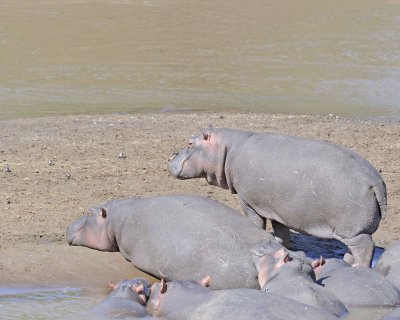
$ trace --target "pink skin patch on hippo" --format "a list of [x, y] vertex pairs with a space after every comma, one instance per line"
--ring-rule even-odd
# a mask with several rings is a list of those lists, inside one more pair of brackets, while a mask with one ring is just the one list
[[283, 265], [289, 261], [288, 252], [283, 248], [282, 248], [276, 252], [271, 256], [269, 255], [265, 255], [259, 258], [258, 269], [259, 274], [258, 275], [258, 280], [261, 288], [265, 286], [269, 281], [274, 272], [280, 268]]
[[87, 247], [99, 250], [108, 251], [117, 251], [112, 243], [108, 237], [107, 231], [105, 227], [103, 226], [107, 217], [107, 213], [104, 208], [100, 208], [99, 214], [93, 213], [91, 212], [87, 214], [88, 218], [83, 226], [76, 233], [74, 237], [74, 242], [79, 244], [81, 241]]
[[311, 263], [311, 267], [312, 267], [316, 275], [318, 276], [326, 262], [324, 258], [321, 255], [320, 259], [316, 260], [315, 260]]
[[212, 281], [210, 276], [207, 276], [202, 279], [201, 280], [199, 283], [201, 286], [205, 287], [209, 287], [211, 285], [211, 281]]
[[184, 161], [182, 172], [189, 176], [199, 176], [203, 172], [208, 183], [228, 190], [228, 185], [226, 181], [225, 172], [226, 149], [223, 143], [218, 136], [209, 132], [202, 132], [202, 134], [196, 138], [189, 140], [188, 149], [195, 149], [194, 152], [198, 149], [202, 151], [202, 156], [189, 157]]
[[[152, 313], [153, 313], [158, 316], [160, 316], [159, 307], [160, 307], [162, 295], [167, 291], [167, 285], [165, 281], [162, 278], [160, 284], [155, 283], [151, 286], [150, 290], [152, 298], [150, 301], [149, 309], [152, 309]], [[160, 287], [159, 288], [158, 292], [156, 292], [158, 286]]]

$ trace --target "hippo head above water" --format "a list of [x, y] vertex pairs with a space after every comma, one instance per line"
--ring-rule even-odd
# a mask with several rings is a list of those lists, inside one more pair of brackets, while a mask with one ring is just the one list
[[312, 260], [306, 257], [306, 255], [302, 251], [296, 252], [290, 251], [278, 244], [268, 239], [267, 239], [253, 247], [251, 251], [254, 263], [258, 272], [258, 279], [261, 289], [280, 271], [281, 267], [289, 263], [290, 262], [291, 266], [300, 272], [308, 275], [315, 280], [315, 275], [314, 271], [324, 265], [325, 261], [322, 257], [318, 260]]
[[261, 289], [269, 281], [272, 276], [280, 267], [286, 263], [291, 260], [288, 250], [281, 246], [276, 245], [272, 241], [267, 240], [256, 246], [252, 250], [253, 260], [257, 269], [259, 273], [258, 278]]
[[162, 279], [160, 283], [154, 283], [151, 287], [150, 291], [151, 291], [147, 306], [147, 310], [151, 315], [160, 317], [165, 316], [172, 312], [177, 306], [171, 301], [179, 301], [179, 305], [189, 305], [194, 300], [198, 299], [205, 294], [211, 292], [210, 286], [211, 282], [211, 277], [207, 276], [200, 281], [182, 280], [177, 280], [169, 282], [166, 282]]
[[146, 279], [138, 278], [130, 280], [125, 279], [116, 284], [110, 282], [109, 287], [113, 290], [110, 295], [111, 297], [116, 298], [128, 299], [139, 303], [144, 306], [145, 306], [150, 295], [150, 283]]
[[119, 251], [118, 246], [113, 235], [109, 234], [108, 229], [108, 218], [106, 209], [102, 207], [90, 208], [89, 212], [85, 214], [80, 218], [68, 226], [66, 236], [68, 244], [78, 246], [83, 245], [90, 248], [102, 251], [114, 252]]

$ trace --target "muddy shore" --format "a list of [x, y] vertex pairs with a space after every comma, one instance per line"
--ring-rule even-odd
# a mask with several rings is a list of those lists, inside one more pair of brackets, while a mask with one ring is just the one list
[[227, 191], [208, 185], [204, 179], [180, 181], [169, 176], [165, 167], [169, 156], [183, 147], [190, 135], [211, 124], [217, 127], [230, 127], [250, 130], [278, 132], [311, 137], [338, 143], [356, 151], [370, 161], [381, 173], [387, 185], [389, 207], [387, 217], [373, 236], [378, 246], [385, 246], [399, 238], [400, 218], [400, 122], [388, 119], [352, 119], [333, 116], [264, 115], [259, 114], [166, 114], [67, 116], [0, 121], [0, 208], [2, 220], [0, 227], [0, 285], [44, 284], [48, 285], [97, 284], [107, 284], [109, 280], [117, 281], [124, 277], [136, 276], [139, 272], [117, 253], [104, 253], [84, 248], [70, 247], [66, 244], [65, 229], [70, 222], [77, 218], [89, 207], [112, 198], [182, 193], [205, 195], [223, 202], [235, 208], [239, 208], [238, 199]]

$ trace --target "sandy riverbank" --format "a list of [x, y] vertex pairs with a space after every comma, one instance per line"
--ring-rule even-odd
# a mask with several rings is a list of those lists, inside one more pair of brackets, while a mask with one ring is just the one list
[[[179, 181], [169, 176], [166, 170], [167, 160], [172, 153], [182, 149], [190, 135], [211, 124], [217, 127], [230, 127], [252, 130], [280, 132], [317, 138], [338, 143], [355, 150], [366, 158], [380, 171], [387, 185], [389, 208], [387, 217], [373, 237], [378, 245], [385, 246], [398, 238], [400, 225], [400, 123], [395, 121], [348, 119], [331, 116], [306, 116], [239, 114], [147, 114], [137, 115], [73, 116], [0, 121], [0, 179], [1, 183], [0, 206], [2, 221], [0, 225], [0, 284], [69, 284], [83, 282], [87, 284], [98, 284], [134, 275], [136, 271], [118, 253], [107, 254], [83, 248], [67, 247], [64, 234], [67, 225], [82, 214], [89, 207], [111, 198], [179, 193], [189, 193], [209, 196], [238, 209], [238, 199], [224, 190], [208, 185], [204, 179], [185, 181]], [[12, 172], [2, 170], [8, 165]], [[118, 158], [121, 151], [126, 158]]]

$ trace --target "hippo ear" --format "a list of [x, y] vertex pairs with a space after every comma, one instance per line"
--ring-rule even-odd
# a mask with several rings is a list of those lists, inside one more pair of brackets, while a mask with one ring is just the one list
[[320, 259], [312, 261], [311, 266], [314, 269], [320, 267], [322, 267], [325, 263], [326, 262], [324, 258], [321, 256], [320, 255]]
[[214, 129], [212, 125], [210, 124], [208, 129], [204, 130], [200, 130], [204, 140], [209, 140], [211, 135], [211, 133], [213, 130]]
[[140, 284], [134, 287], [135, 292], [139, 294], [139, 293], [143, 293], [144, 291], [144, 287], [143, 283], [140, 283]]
[[204, 130], [201, 130], [201, 133], [204, 140], [208, 140], [209, 136], [209, 132]]
[[211, 277], [209, 276], [204, 277], [200, 282], [200, 285], [204, 287], [209, 287], [211, 284]]
[[283, 261], [283, 263], [287, 263], [287, 262], [291, 261], [291, 259], [288, 253], [287, 252], [284, 256]]
[[117, 287], [118, 286], [114, 283], [110, 281], [109, 284], [109, 288], [112, 288], [110, 289], [115, 290]]
[[277, 251], [274, 255], [275, 258], [278, 259], [279, 263], [279, 267], [280, 266], [290, 261], [289, 252], [283, 247]]
[[102, 218], [106, 219], [105, 218], [107, 217], [107, 213], [105, 208], [101, 208], [101, 214]]
[[160, 288], [160, 293], [163, 294], [167, 291], [167, 283], [163, 281], [165, 280], [163, 279], [161, 279]]

